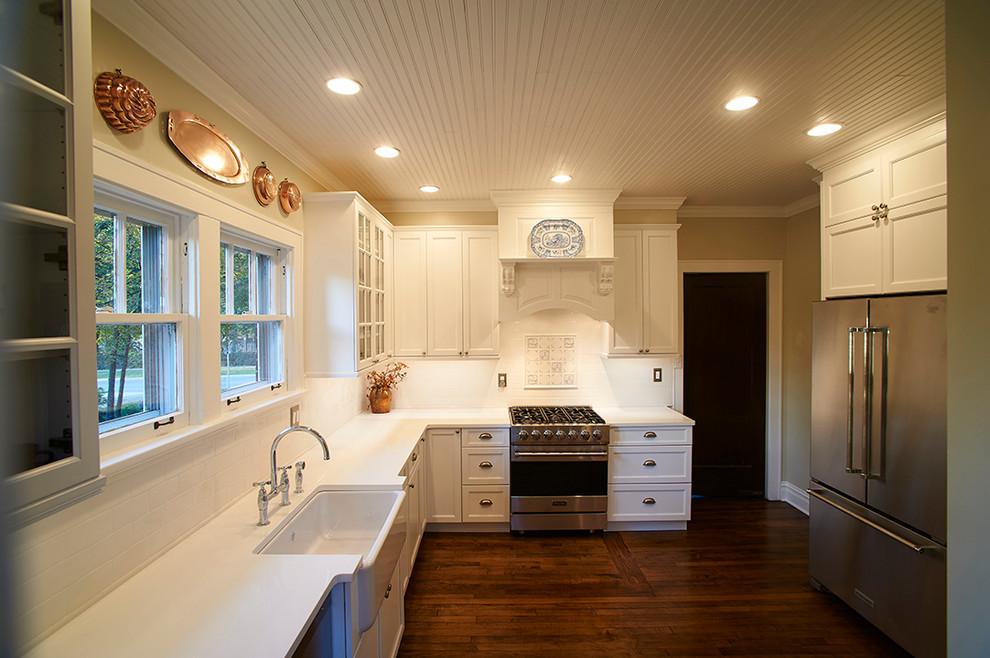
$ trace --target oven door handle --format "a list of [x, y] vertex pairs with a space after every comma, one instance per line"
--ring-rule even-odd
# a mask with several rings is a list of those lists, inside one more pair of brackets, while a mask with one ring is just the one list
[[561, 458], [567, 458], [567, 461], [607, 461], [608, 457], [608, 451], [592, 452], [581, 451], [567, 452], [535, 451], [513, 451], [512, 460], [517, 461], [549, 461]]

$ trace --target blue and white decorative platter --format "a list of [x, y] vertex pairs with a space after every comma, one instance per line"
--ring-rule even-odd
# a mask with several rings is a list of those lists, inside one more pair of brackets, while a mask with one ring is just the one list
[[533, 252], [541, 258], [572, 258], [581, 252], [583, 248], [583, 231], [577, 223], [569, 219], [556, 218], [542, 220], [535, 225], [531, 232], [530, 243]]

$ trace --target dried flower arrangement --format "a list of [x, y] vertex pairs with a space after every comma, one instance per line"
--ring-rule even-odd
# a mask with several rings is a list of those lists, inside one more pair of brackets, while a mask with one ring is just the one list
[[391, 406], [391, 389], [397, 385], [405, 376], [406, 364], [399, 362], [393, 362], [388, 364], [382, 372], [373, 370], [368, 373], [368, 397], [372, 413], [389, 413]]
[[389, 390], [396, 386], [407, 374], [404, 370], [409, 366], [400, 362], [390, 362], [381, 373], [372, 369], [368, 374], [368, 392], [376, 391]]

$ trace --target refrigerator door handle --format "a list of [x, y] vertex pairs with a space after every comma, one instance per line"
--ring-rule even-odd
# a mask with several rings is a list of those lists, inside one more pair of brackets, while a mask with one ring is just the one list
[[[883, 480], [884, 476], [887, 430], [886, 414], [887, 404], [887, 372], [889, 327], [875, 327], [869, 329], [867, 350], [869, 354], [867, 361], [869, 377], [868, 406], [868, 424], [864, 444], [864, 452], [865, 456], [863, 478]], [[874, 446], [873, 418], [879, 414], [879, 468], [874, 472], [873, 464]], [[879, 409], [873, 408], [875, 384], [879, 379], [880, 398], [878, 403]], [[879, 362], [876, 358], [875, 342], [878, 334], [880, 338], [880, 355]]]
[[833, 502], [823, 495], [826, 490], [814, 489], [808, 489], [806, 493], [846, 514], [889, 537], [920, 554], [924, 554], [928, 550], [934, 550], [940, 547], [933, 545], [916, 544], [900, 536], [864, 517], [844, 507]]
[[848, 399], [847, 422], [846, 459], [845, 469], [846, 473], [862, 475], [863, 469], [854, 468], [853, 462], [854, 448], [854, 431], [855, 421], [854, 417], [855, 401], [855, 374], [856, 370], [855, 349], [855, 337], [857, 333], [864, 333], [864, 345], [866, 327], [848, 327], [849, 340]]

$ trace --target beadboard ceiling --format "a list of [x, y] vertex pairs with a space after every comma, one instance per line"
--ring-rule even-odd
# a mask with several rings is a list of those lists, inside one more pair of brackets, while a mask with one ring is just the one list
[[[622, 198], [686, 197], [685, 206], [732, 206], [799, 207], [818, 193], [814, 171], [806, 162], [825, 152], [862, 141], [919, 106], [945, 105], [944, 2], [929, 0], [146, 0], [93, 0], [95, 9], [331, 189], [355, 189], [368, 199], [398, 203], [417, 200], [446, 207], [484, 207], [495, 189], [560, 189], [548, 179], [559, 171], [572, 175], [575, 189], [623, 189]], [[364, 90], [351, 98], [328, 92], [324, 81], [339, 75], [359, 80]], [[726, 111], [723, 103], [737, 95], [757, 95], [762, 103], [740, 114]], [[812, 139], [804, 131], [820, 122], [839, 122], [846, 127], [835, 135]], [[400, 157], [381, 159], [372, 150], [383, 143], [401, 149]], [[432, 196], [417, 190], [426, 183], [441, 187]]]

